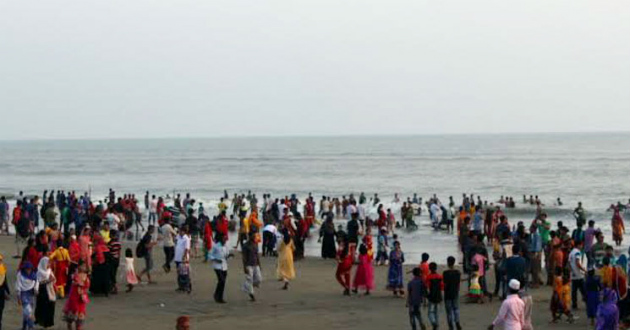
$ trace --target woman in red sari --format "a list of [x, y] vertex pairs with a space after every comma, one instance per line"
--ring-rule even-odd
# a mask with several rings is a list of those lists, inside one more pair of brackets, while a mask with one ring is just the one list
[[76, 330], [81, 330], [86, 316], [86, 307], [89, 302], [88, 295], [88, 291], [90, 287], [90, 283], [87, 266], [83, 264], [78, 267], [78, 272], [73, 277], [73, 282], [68, 299], [63, 310], [64, 318], [68, 325], [68, 329], [72, 330], [72, 325], [74, 324]]

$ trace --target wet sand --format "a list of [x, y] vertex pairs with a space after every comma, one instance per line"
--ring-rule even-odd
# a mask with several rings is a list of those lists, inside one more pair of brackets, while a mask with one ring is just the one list
[[[138, 285], [132, 293], [121, 293], [107, 297], [91, 297], [85, 329], [175, 329], [175, 319], [180, 315], [189, 315], [191, 319], [191, 329], [241, 329], [252, 328], [258, 330], [333, 329], [410, 329], [407, 311], [404, 299], [395, 298], [386, 289], [387, 267], [375, 267], [376, 290], [369, 296], [357, 295], [350, 297], [342, 297], [342, 289], [334, 278], [335, 262], [311, 257], [296, 263], [297, 276], [288, 291], [281, 290], [282, 284], [275, 279], [275, 258], [262, 258], [263, 283], [257, 293], [257, 301], [252, 303], [240, 289], [244, 278], [239, 254], [230, 261], [226, 292], [227, 305], [219, 305], [212, 300], [216, 278], [211, 266], [196, 259], [191, 263], [193, 291], [190, 295], [175, 292], [176, 284], [175, 273], [166, 274], [162, 271], [163, 255], [161, 247], [156, 247], [153, 252], [156, 268], [153, 273], [156, 285]], [[546, 287], [531, 291], [534, 299], [533, 325], [535, 329], [589, 329], [584, 306], [575, 314], [580, 317], [573, 326], [565, 322], [550, 325], [549, 303], [552, 289]], [[18, 259], [11, 259], [15, 252], [14, 239], [3, 235], [0, 239], [0, 251], [5, 257], [12, 297], [6, 304], [3, 321], [4, 329], [21, 329], [21, 313], [15, 299], [15, 271]], [[500, 304], [498, 300], [481, 305], [475, 304], [465, 304], [462, 297], [460, 308], [463, 329], [486, 329], [498, 311]], [[56, 305], [55, 329], [66, 329], [61, 317], [64, 300], [59, 300]], [[439, 308], [440, 329], [448, 329], [443, 306]], [[136, 272], [140, 272], [144, 264], [143, 260], [136, 260]], [[422, 309], [423, 317], [427, 326], [426, 309]], [[466, 291], [466, 284], [462, 282], [462, 296]], [[489, 278], [489, 287], [494, 288], [493, 280]], [[131, 242], [127, 245], [134, 249], [135, 243]], [[405, 267], [411, 269], [413, 264]]]

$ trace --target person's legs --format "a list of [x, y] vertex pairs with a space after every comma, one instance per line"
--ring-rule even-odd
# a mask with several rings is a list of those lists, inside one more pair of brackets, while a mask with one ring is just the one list
[[434, 329], [436, 329], [438, 325], [438, 304], [434, 303], [429, 303], [428, 310], [428, 317]]
[[420, 306], [409, 306], [409, 310], [410, 322], [412, 329], [413, 330], [417, 330], [417, 326], [416, 321], [420, 324], [420, 328], [423, 330], [425, 329], [425, 326], [423, 322], [422, 317], [420, 310]]
[[254, 267], [250, 266], [246, 266], [245, 276], [245, 280], [243, 286], [243, 291], [250, 295], [250, 297], [253, 297], [255, 292], [254, 291], [254, 284], [253, 279]]
[[455, 326], [455, 313], [454, 308], [455, 300], [453, 299], [447, 299], [443, 302], [445, 303], [445, 308], [447, 321], [449, 328], [449, 330], [454, 330]]

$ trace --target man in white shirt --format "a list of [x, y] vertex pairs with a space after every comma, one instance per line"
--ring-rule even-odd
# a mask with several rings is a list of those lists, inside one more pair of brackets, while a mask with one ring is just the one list
[[179, 269], [180, 264], [189, 260], [191, 245], [191, 239], [189, 235], [187, 226], [183, 226], [181, 230], [179, 236], [178, 234], [175, 250], [175, 255], [174, 260], [177, 268]]
[[219, 233], [216, 238], [216, 242], [211, 251], [210, 258], [213, 263], [213, 268], [217, 276], [217, 285], [214, 294], [214, 298], [215, 302], [222, 304], [226, 303], [224, 299], [224, 290], [227, 277], [228, 265], [227, 259], [233, 256], [226, 245], [226, 238]]
[[581, 263], [582, 255], [581, 249], [582, 250], [584, 243], [583, 241], [576, 241], [575, 245], [569, 255], [569, 263], [571, 274], [572, 308], [577, 310], [577, 291], [579, 290], [581, 294], [584, 301], [586, 301], [586, 298], [584, 286], [584, 274], [586, 271]]
[[152, 225], [151, 221], [153, 221], [153, 224], [154, 226], [157, 220], [157, 208], [158, 202], [155, 195], [152, 195], [152, 199], [149, 205], [149, 212], [148, 223]]

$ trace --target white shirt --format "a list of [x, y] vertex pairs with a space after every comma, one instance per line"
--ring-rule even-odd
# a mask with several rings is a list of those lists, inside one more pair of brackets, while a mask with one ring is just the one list
[[358, 207], [359, 219], [364, 220], [365, 220], [366, 216], [366, 210], [364, 205], [362, 204], [361, 203]]
[[154, 200], [151, 200], [150, 205], [150, 212], [153, 213], [157, 213], [157, 203], [158, 203], [156, 199], [152, 199]]
[[213, 262], [213, 268], [217, 270], [228, 271], [228, 264], [227, 259], [230, 254], [228, 247], [224, 246], [220, 243], [216, 243], [212, 248], [210, 258]]
[[575, 248], [570, 252], [569, 257], [569, 263], [571, 271], [571, 279], [574, 280], [579, 280], [584, 278], [584, 274], [578, 266], [578, 262], [581, 258], [581, 252], [579, 249]]
[[182, 235], [178, 236], [175, 250], [175, 254], [174, 261], [177, 262], [182, 262], [185, 254], [186, 250], [190, 251], [191, 245], [191, 238], [187, 235], [180, 236]]
[[275, 235], [277, 232], [277, 227], [271, 224], [267, 224], [263, 229], [263, 231], [268, 232], [270, 232]]
[[284, 204], [279, 204], [278, 207], [278, 212], [279, 210], [278, 214], [280, 218], [281, 216], [281, 218], [285, 215], [285, 211], [287, 208], [288, 207]]

